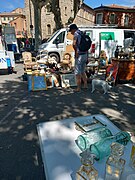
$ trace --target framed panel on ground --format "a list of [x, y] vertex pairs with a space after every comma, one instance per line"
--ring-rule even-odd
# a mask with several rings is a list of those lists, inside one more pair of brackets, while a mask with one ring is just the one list
[[66, 87], [77, 86], [76, 79], [76, 78], [74, 74], [62, 74], [60, 75], [61, 79], [61, 85], [62, 87]]

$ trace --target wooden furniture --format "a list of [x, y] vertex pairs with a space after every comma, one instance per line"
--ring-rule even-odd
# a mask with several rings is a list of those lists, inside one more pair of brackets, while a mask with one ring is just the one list
[[36, 59], [34, 56], [33, 58], [31, 52], [24, 52], [23, 51], [22, 56], [24, 63], [24, 70], [27, 71], [28, 69], [32, 69], [30, 70], [34, 69], [38, 69], [38, 65], [36, 61]]
[[131, 80], [134, 84], [135, 82], [135, 59], [114, 59], [111, 61], [114, 61], [118, 62], [119, 66], [118, 66], [117, 81], [117, 82], [122, 81], [129, 81]]

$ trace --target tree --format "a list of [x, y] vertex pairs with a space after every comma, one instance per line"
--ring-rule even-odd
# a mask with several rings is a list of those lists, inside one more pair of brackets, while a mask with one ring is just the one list
[[[61, 13], [59, 5], [59, 0], [28, 0], [31, 1], [33, 3], [34, 11], [35, 30], [35, 49], [37, 50], [39, 45], [41, 42], [42, 37], [41, 36], [42, 32], [41, 34], [41, 11], [42, 7], [48, 4], [49, 3], [51, 10], [54, 15], [54, 19], [56, 27], [55, 31], [56, 30], [57, 30], [63, 27], [62, 21], [61, 18]], [[75, 16], [78, 10], [79, 5], [82, 4], [83, 0], [74, 0], [74, 19], [75, 17]], [[71, 20], [67, 23], [70, 23], [74, 20], [72, 19], [68, 19]]]
[[42, 40], [41, 33], [41, 9], [45, 4], [49, 2], [49, 0], [31, 0], [31, 1], [33, 4], [34, 10], [34, 14], [35, 28], [35, 50], [37, 50], [39, 45], [40, 43], [41, 45], [41, 38]]
[[42, 35], [41, 30], [41, 11], [42, 7], [46, 5], [48, 3], [50, 3], [51, 9], [51, 10], [54, 14], [54, 20], [56, 25], [56, 29], [58, 29], [63, 27], [61, 19], [61, 15], [59, 5], [59, 0], [31, 0], [33, 4], [34, 9], [34, 13], [35, 29], [35, 49], [37, 50], [40, 43], [41, 45], [41, 38], [42, 40], [41, 33]]

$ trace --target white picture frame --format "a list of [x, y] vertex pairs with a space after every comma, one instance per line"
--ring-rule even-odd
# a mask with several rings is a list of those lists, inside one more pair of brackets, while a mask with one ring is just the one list
[[77, 86], [76, 79], [75, 75], [73, 74], [62, 74], [60, 75], [61, 79], [61, 86], [65, 88], [68, 87], [70, 87]]

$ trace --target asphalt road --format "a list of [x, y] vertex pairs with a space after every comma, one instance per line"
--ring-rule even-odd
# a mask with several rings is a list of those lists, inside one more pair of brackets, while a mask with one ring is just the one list
[[79, 93], [74, 93], [72, 89], [59, 89], [53, 88], [46, 91], [28, 92], [27, 87], [27, 82], [22, 80], [23, 70], [23, 64], [16, 64], [17, 74], [4, 75], [0, 75], [0, 180], [44, 180], [45, 178], [43, 165], [41, 155], [38, 136], [37, 131], [37, 124], [42, 122], [60, 120], [67, 118], [97, 114], [104, 114], [109, 117], [112, 122], [122, 130], [126, 131], [135, 132], [135, 85], [129, 84], [120, 84], [113, 88], [108, 94], [104, 95], [103, 94], [102, 90], [96, 91], [91, 95], [91, 84], [89, 84], [89, 89], [86, 91], [83, 90]]

